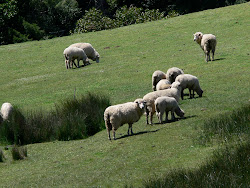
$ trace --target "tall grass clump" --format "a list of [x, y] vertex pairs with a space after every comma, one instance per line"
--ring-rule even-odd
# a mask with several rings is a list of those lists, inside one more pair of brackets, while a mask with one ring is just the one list
[[4, 162], [5, 158], [3, 151], [0, 149], [0, 162]]
[[107, 97], [95, 94], [87, 94], [82, 96], [77, 99], [73, 98], [64, 100], [58, 104], [55, 105], [55, 110], [48, 112], [41, 110], [23, 112], [15, 106], [11, 118], [7, 121], [3, 122], [0, 127], [0, 141], [3, 143], [16, 144], [20, 145], [43, 142], [55, 140], [68, 140], [81, 139], [86, 138], [93, 135], [106, 127], [103, 118], [103, 114], [106, 107], [110, 106], [110, 101]]
[[208, 143], [212, 142], [212, 140], [217, 138], [218, 139], [229, 140], [233, 138], [233, 136], [237, 136], [240, 137], [243, 135], [248, 135], [249, 137], [250, 131], [250, 104], [247, 104], [229, 113], [221, 115], [218, 115], [205, 121], [202, 127], [201, 133], [198, 139], [198, 143], [204, 145]]
[[143, 187], [148, 188], [155, 187], [153, 188], [158, 188], [185, 187], [209, 188], [214, 187], [248, 187], [250, 184], [250, 172], [249, 168], [250, 164], [250, 140], [246, 143], [240, 143], [235, 146], [228, 146], [223, 149], [217, 150], [214, 153], [213, 157], [209, 159], [207, 163], [196, 170], [187, 170], [183, 169], [177, 170], [173, 170], [167, 173], [163, 178], [159, 178], [151, 179], [145, 181]]
[[103, 118], [103, 114], [106, 107], [110, 106], [110, 102], [108, 98], [100, 95], [87, 93], [89, 94], [82, 96], [78, 99], [68, 99], [63, 101], [58, 105], [56, 105], [56, 112], [58, 121], [60, 122], [58, 126], [58, 140], [64, 140], [81, 139], [86, 137], [91, 136], [105, 128], [105, 124]]
[[27, 152], [27, 147], [23, 146], [20, 146], [14, 145], [11, 151], [13, 160], [22, 160], [28, 157]]

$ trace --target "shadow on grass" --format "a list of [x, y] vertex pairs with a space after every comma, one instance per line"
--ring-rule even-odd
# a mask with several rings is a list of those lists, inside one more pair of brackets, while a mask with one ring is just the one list
[[153, 133], [158, 131], [161, 129], [155, 129], [157, 130], [149, 131], [142, 131], [135, 133], [132, 135], [124, 135], [118, 138], [115, 139], [117, 140], [129, 137], [131, 136], [135, 136], [149, 133]]
[[196, 117], [196, 115], [191, 115], [193, 116], [188, 116], [180, 118], [179, 117], [175, 118], [175, 120], [162, 121], [164, 122], [162, 123], [157, 122], [159, 123], [153, 123], [157, 125], [162, 124], [166, 124], [178, 121], [191, 118]]
[[214, 61], [218, 61], [226, 59], [227, 58], [217, 58], [219, 59], [214, 59]]

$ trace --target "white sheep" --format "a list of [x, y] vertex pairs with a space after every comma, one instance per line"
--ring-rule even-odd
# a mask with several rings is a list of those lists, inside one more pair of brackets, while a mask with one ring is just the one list
[[5, 121], [9, 119], [13, 111], [13, 107], [10, 103], [6, 102], [7, 103], [3, 103], [1, 107], [0, 113], [2, 117], [2, 120]]
[[[200, 86], [198, 78], [192, 75], [188, 74], [183, 74], [181, 75], [180, 75], [176, 77], [176, 81], [180, 82], [181, 87], [182, 89], [181, 96], [182, 100], [184, 96], [183, 91], [184, 89], [188, 88], [189, 90], [189, 94], [190, 98], [193, 98], [194, 96], [194, 91], [200, 96], [198, 97], [202, 97], [203, 91]], [[193, 91], [193, 94], [190, 93]]]
[[156, 86], [158, 82], [162, 79], [166, 79], [166, 74], [163, 72], [159, 70], [155, 71], [152, 75], [152, 87], [153, 91], [156, 91]]
[[174, 113], [176, 113], [179, 117], [183, 117], [185, 113], [184, 112], [179, 106], [175, 98], [171, 97], [163, 96], [164, 97], [159, 97], [155, 100], [155, 104], [156, 114], [160, 123], [162, 123], [162, 117], [165, 111], [166, 113], [166, 117], [165, 121], [168, 121], [168, 112], [171, 111], [172, 119], [170, 120], [174, 121], [175, 119]]
[[155, 110], [155, 105], [154, 103], [157, 98], [162, 96], [166, 96], [175, 98], [178, 103], [181, 96], [181, 90], [180, 83], [178, 82], [174, 82], [171, 87], [170, 89], [161, 90], [152, 92], [149, 93], [144, 96], [143, 99], [144, 100], [146, 101], [146, 123], [149, 124], [148, 121], [148, 116], [150, 116], [150, 124], [152, 124], [153, 114], [154, 116]]
[[89, 59], [93, 59], [92, 60], [97, 62], [98, 64], [99, 62], [100, 56], [99, 54], [93, 47], [90, 43], [76, 43], [69, 46], [72, 47], [77, 47], [82, 49], [82, 51], [83, 49]]
[[137, 99], [133, 102], [131, 102], [115, 105], [111, 106], [105, 109], [104, 116], [105, 125], [107, 130], [109, 140], [111, 140], [110, 133], [111, 129], [113, 132], [113, 136], [114, 140], [116, 139], [115, 135], [115, 131], [121, 126], [124, 124], [128, 123], [129, 127], [128, 128], [128, 136], [129, 134], [129, 129], [131, 132], [131, 136], [133, 133], [132, 128], [132, 124], [138, 121], [144, 112], [145, 110], [145, 101], [142, 99]]
[[[72, 67], [71, 66], [71, 64], [73, 69], [73, 63], [76, 67], [80, 68], [79, 67], [79, 63], [81, 59], [82, 60], [84, 64], [85, 65], [89, 64], [89, 61], [85, 53], [82, 49], [75, 47], [69, 47], [64, 50], [63, 54], [65, 58], [65, 65], [67, 69]], [[76, 58], [78, 62], [78, 66], [77, 67], [75, 63], [74, 61]]]
[[194, 41], [195, 41], [199, 44], [201, 48], [204, 52], [205, 54], [205, 58], [206, 62], [210, 61], [211, 60], [210, 57], [210, 51], [212, 51], [212, 62], [214, 59], [214, 55], [216, 47], [217, 41], [216, 42], [216, 37], [214, 35], [210, 34], [204, 34], [200, 32], [196, 32], [194, 35], [193, 33], [194, 37]]
[[184, 74], [183, 70], [180, 70], [182, 69], [175, 67], [173, 67], [169, 69], [168, 70], [166, 74], [166, 79], [170, 81], [170, 83], [173, 83], [174, 82], [176, 77], [181, 74]]
[[171, 84], [169, 80], [165, 79], [163, 79], [159, 81], [156, 86], [156, 91], [161, 90], [162, 90], [166, 89], [171, 88]]

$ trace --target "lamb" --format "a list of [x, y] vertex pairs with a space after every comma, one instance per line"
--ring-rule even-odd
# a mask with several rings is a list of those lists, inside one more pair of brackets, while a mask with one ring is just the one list
[[153, 91], [156, 91], [156, 86], [158, 82], [162, 79], [166, 79], [166, 74], [163, 72], [159, 70], [158, 70], [154, 72], [152, 76], [152, 87]]
[[89, 59], [93, 59], [92, 60], [97, 62], [98, 64], [99, 62], [100, 56], [99, 54], [93, 47], [90, 43], [76, 43], [69, 46], [72, 47], [77, 47], [82, 49], [82, 51], [83, 49]]
[[165, 79], [163, 79], [159, 81], [156, 86], [156, 91], [161, 90], [167, 89], [171, 88], [171, 84], [169, 80]]
[[168, 119], [168, 112], [171, 111], [172, 119], [170, 120], [174, 121], [175, 119], [174, 113], [175, 113], [180, 117], [184, 117], [184, 112], [179, 106], [175, 98], [171, 97], [164, 96], [162, 97], [158, 97], [155, 101], [155, 107], [157, 116], [160, 123], [162, 123], [162, 117], [165, 111], [166, 113], [166, 118], [165, 120], [167, 123]]
[[[89, 64], [89, 61], [85, 53], [82, 49], [75, 47], [69, 47], [64, 50], [63, 54], [65, 58], [65, 65], [67, 69], [72, 67], [70, 65], [71, 63], [73, 69], [73, 63], [76, 67], [80, 68], [79, 67], [79, 63], [81, 59], [82, 60], [84, 64], [85, 65]], [[75, 63], [74, 60], [77, 59], [78, 61], [78, 65], [77, 67]]]
[[105, 125], [107, 130], [109, 140], [111, 140], [110, 133], [111, 129], [113, 132], [113, 136], [114, 140], [116, 139], [115, 135], [115, 131], [121, 126], [124, 124], [128, 123], [129, 127], [128, 128], [128, 136], [129, 134], [129, 130], [130, 130], [132, 136], [133, 133], [132, 128], [132, 124], [138, 121], [144, 112], [145, 110], [145, 101], [142, 99], [137, 99], [133, 102], [129, 102], [121, 104], [110, 106], [109, 107], [105, 109], [104, 116]]
[[206, 62], [210, 61], [211, 60], [210, 57], [210, 51], [212, 51], [212, 61], [214, 60], [214, 56], [216, 45], [217, 44], [216, 37], [214, 35], [210, 34], [204, 34], [200, 32], [196, 32], [194, 35], [194, 41], [196, 41], [200, 46], [204, 52], [205, 54], [205, 58]]
[[152, 92], [149, 93], [144, 96], [143, 99], [144, 100], [146, 101], [146, 123], [149, 124], [148, 121], [148, 116], [150, 116], [150, 123], [152, 126], [152, 122], [153, 116], [155, 112], [155, 105], [154, 103], [157, 98], [162, 96], [166, 96], [175, 98], [178, 103], [181, 96], [181, 90], [180, 83], [178, 82], [174, 82], [171, 87], [170, 89], [161, 90]]
[[13, 107], [10, 103], [6, 102], [7, 103], [3, 103], [1, 107], [0, 113], [2, 118], [0, 118], [4, 121], [8, 120], [10, 117], [13, 111]]
[[[189, 94], [190, 98], [193, 98], [194, 96], [194, 91], [196, 91], [196, 93], [200, 96], [198, 97], [202, 97], [203, 91], [200, 86], [198, 78], [192, 75], [188, 74], [184, 74], [180, 75], [176, 77], [176, 81], [180, 82], [182, 90], [181, 93], [181, 95], [182, 101], [184, 97], [183, 90], [187, 88], [189, 89]], [[191, 94], [191, 91], [193, 91], [193, 94]]]
[[183, 74], [184, 74], [183, 70], [180, 70], [182, 69], [175, 67], [173, 67], [169, 69], [168, 70], [166, 74], [166, 79], [167, 79], [171, 82], [169, 83], [173, 83], [178, 75]]

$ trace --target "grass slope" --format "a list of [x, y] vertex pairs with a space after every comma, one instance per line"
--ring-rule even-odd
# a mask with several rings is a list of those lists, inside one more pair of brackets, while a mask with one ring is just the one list
[[[159, 176], [171, 169], [177, 169], [181, 167], [196, 168], [210, 156], [217, 145], [207, 147], [194, 145], [193, 140], [197, 135], [200, 126], [205, 120], [214, 116], [234, 109], [249, 101], [249, 77], [250, 73], [249, 54], [249, 39], [248, 35], [250, 18], [249, 7], [250, 3], [244, 4], [200, 12], [154, 22], [129, 26], [112, 30], [76, 35], [43, 41], [37, 41], [4, 46], [0, 47], [1, 60], [0, 65], [1, 72], [0, 77], [1, 90], [0, 95], [0, 104], [7, 101], [26, 109], [34, 109], [41, 108], [49, 110], [53, 107], [55, 103], [67, 97], [73, 96], [75, 88], [78, 95], [88, 92], [104, 93], [110, 96], [113, 104], [131, 101], [151, 91], [151, 74], [158, 69], [164, 71], [174, 66], [184, 69], [184, 72], [195, 75], [199, 78], [201, 86], [204, 91], [204, 98], [188, 99], [179, 102], [186, 113], [186, 119], [169, 124], [146, 126], [144, 117], [134, 125], [134, 136], [126, 137], [127, 124], [117, 131], [117, 141], [108, 142], [105, 130], [88, 139], [66, 142], [56, 142], [28, 145], [28, 160], [11, 162], [10, 151], [3, 151], [8, 160], [4, 163], [0, 163], [0, 178], [1, 186], [40, 187], [62, 186], [68, 187], [87, 186], [120, 187], [124, 184], [138, 186], [142, 185], [142, 181], [152, 176]], [[91, 43], [101, 55], [100, 64], [95, 63], [81, 69], [65, 70], [62, 51], [69, 45], [81, 41]], [[193, 40], [192, 34], [198, 31], [216, 34], [218, 43], [214, 62], [205, 63], [204, 55], [200, 48]]]

